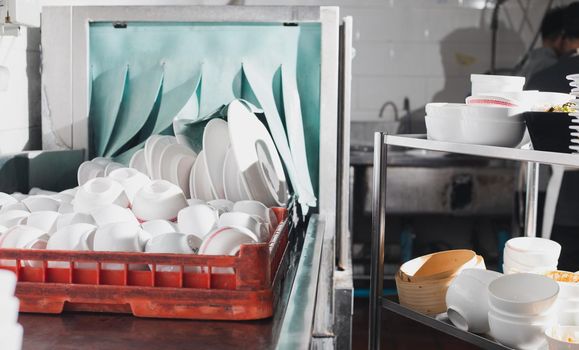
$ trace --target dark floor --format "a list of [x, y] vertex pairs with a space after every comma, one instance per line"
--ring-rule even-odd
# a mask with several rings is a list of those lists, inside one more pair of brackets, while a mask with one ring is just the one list
[[[421, 324], [407, 319], [390, 312], [383, 310], [382, 317], [381, 348], [389, 350], [460, 350], [478, 349], [479, 348], [434, 330]], [[368, 298], [355, 298], [353, 322], [352, 348], [356, 350], [363, 350], [367, 349], [368, 339]]]

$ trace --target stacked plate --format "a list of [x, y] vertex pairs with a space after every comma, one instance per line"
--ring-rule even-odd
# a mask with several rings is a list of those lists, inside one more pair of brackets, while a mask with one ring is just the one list
[[409, 261], [402, 265], [395, 278], [400, 304], [419, 312], [429, 315], [435, 315], [446, 311], [447, 307], [445, 299], [448, 287], [460, 271], [467, 268], [485, 268], [483, 259], [471, 250], [450, 250], [431, 254], [419, 257]]
[[22, 348], [23, 330], [22, 326], [17, 322], [19, 309], [19, 301], [14, 295], [16, 284], [16, 277], [13, 272], [5, 270], [0, 270], [0, 349], [5, 350], [19, 350]]
[[[240, 101], [235, 100], [228, 106], [227, 121], [218, 118], [210, 120], [205, 127], [202, 139], [202, 149], [197, 153], [184, 144], [178, 143], [178, 139], [173, 136], [153, 135], [146, 141], [144, 149], [136, 152], [131, 159], [129, 166], [149, 175], [152, 180], [162, 179], [179, 186], [188, 197], [208, 201], [220, 199], [226, 199], [234, 202], [244, 200], [257, 200], [269, 207], [284, 205], [287, 200], [287, 186], [282, 164], [273, 140], [263, 123]], [[104, 169], [90, 170], [90, 174], [106, 175]]]
[[[579, 153], [579, 112], [573, 112], [568, 114], [573, 118], [572, 123], [569, 127], [571, 130], [571, 144], [569, 147], [572, 151], [572, 153]], [[579, 74], [575, 74], [569, 75], [566, 78], [572, 82], [570, 82], [571, 90], [570, 94], [575, 96], [575, 100], [571, 102], [578, 103], [579, 101]]]

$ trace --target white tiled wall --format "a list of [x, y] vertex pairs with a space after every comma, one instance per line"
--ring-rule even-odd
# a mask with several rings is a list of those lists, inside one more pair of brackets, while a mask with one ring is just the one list
[[[341, 14], [354, 16], [356, 58], [353, 65], [353, 87], [352, 120], [370, 120], [377, 119], [380, 106], [386, 101], [393, 101], [402, 110], [404, 97], [409, 97], [411, 107], [420, 117], [420, 108], [430, 101], [460, 102], [467, 95], [469, 87], [468, 74], [485, 72], [490, 66], [490, 16], [493, 9], [483, 7], [488, 0], [244, 0], [234, 1], [251, 5], [341, 5]], [[0, 37], [0, 64], [8, 66], [12, 74], [9, 91], [0, 93], [0, 153], [14, 152], [24, 148], [37, 148], [40, 144], [40, 89], [38, 69], [39, 58], [38, 47], [38, 30], [31, 36], [24, 30], [19, 38]], [[506, 3], [501, 13], [501, 28], [499, 35], [498, 66], [504, 68], [513, 66], [529, 44], [538, 26], [548, 0], [511, 0]], [[46, 4], [101, 4], [105, 5], [165, 3], [159, 0], [42, 0]], [[228, 0], [172, 0], [166, 3], [215, 4], [222, 5]], [[387, 109], [383, 116], [388, 119], [393, 118], [393, 110]], [[569, 2], [568, 0], [559, 0], [554, 3]]]

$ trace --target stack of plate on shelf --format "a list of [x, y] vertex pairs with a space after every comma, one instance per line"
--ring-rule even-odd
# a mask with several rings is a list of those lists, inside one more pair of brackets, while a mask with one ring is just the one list
[[[568, 114], [572, 118], [573, 116], [572, 123], [569, 127], [571, 130], [571, 144], [569, 147], [572, 151], [572, 153], [579, 153], [579, 112], [573, 112]], [[578, 104], [579, 100], [579, 74], [568, 75], [567, 78], [570, 82], [571, 90], [570, 94], [576, 98], [571, 102]]]
[[18, 323], [19, 301], [14, 295], [16, 284], [16, 275], [10, 271], [0, 269], [0, 349], [5, 350], [19, 350], [22, 348], [23, 330], [22, 326]]
[[435, 315], [446, 311], [447, 308], [445, 298], [448, 287], [459, 272], [467, 268], [485, 268], [484, 260], [474, 252], [470, 250], [451, 250], [431, 254], [419, 257], [404, 263], [396, 274], [395, 278], [400, 304], [421, 313], [429, 315]]

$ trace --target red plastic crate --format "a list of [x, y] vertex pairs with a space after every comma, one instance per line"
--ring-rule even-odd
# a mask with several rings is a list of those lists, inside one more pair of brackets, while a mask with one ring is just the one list
[[[131, 313], [136, 316], [145, 317], [224, 320], [243, 320], [262, 319], [272, 316], [280, 288], [276, 288], [286, 276], [287, 264], [282, 264], [288, 244], [289, 226], [286, 208], [274, 208], [275, 212], [280, 223], [267, 243], [242, 245], [238, 256], [224, 256], [101, 252], [92, 252], [8, 249], [0, 249], [0, 259], [5, 261], [0, 268], [14, 271], [19, 279], [15, 295], [20, 299], [20, 312], [59, 314], [66, 310], [77, 311]], [[124, 264], [124, 270], [106, 270], [101, 268], [104, 263]], [[69, 268], [48, 267], [48, 261], [63, 261], [71, 263]], [[179, 266], [179, 272], [156, 271], [157, 265]], [[150, 271], [129, 270], [131, 264], [152, 266]], [[76, 268], [74, 262], [90, 262], [95, 264], [94, 268]], [[232, 268], [232, 273], [215, 273], [212, 268]], [[22, 266], [22, 261], [34, 261], [36, 267]], [[6, 260], [13, 260], [12, 266], [6, 266]], [[194, 270], [187, 267], [199, 267]]]

